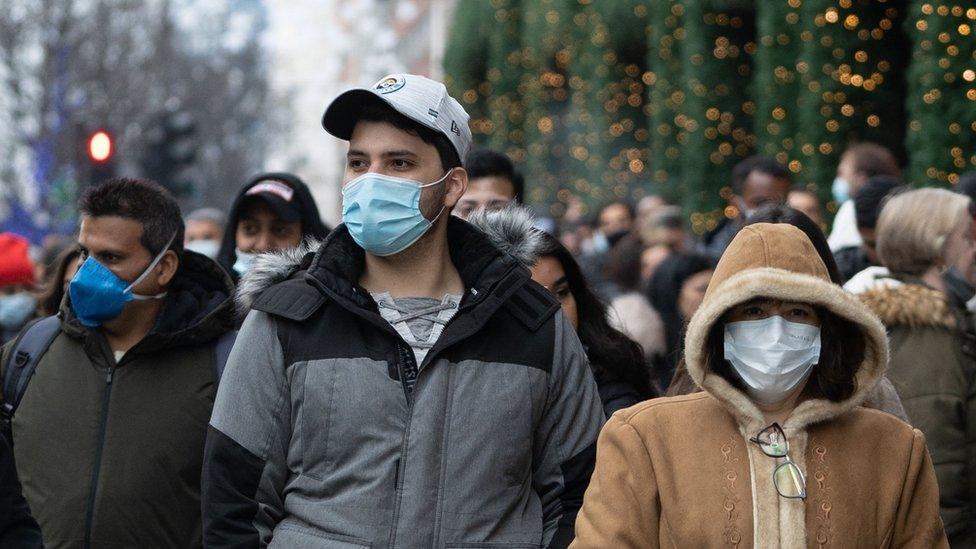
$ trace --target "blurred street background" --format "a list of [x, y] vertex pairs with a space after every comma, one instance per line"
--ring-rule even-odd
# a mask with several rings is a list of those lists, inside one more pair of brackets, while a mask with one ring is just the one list
[[[758, 2], [742, 0], [225, 0], [6, 0], [0, 14], [0, 231], [18, 232], [37, 244], [49, 233], [70, 234], [76, 229], [76, 193], [91, 182], [111, 174], [152, 177], [170, 189], [187, 211], [202, 206], [225, 207], [247, 177], [264, 169], [296, 172], [308, 182], [327, 222], [338, 223], [342, 145], [320, 129], [320, 115], [330, 100], [346, 87], [369, 84], [385, 74], [407, 71], [444, 79], [470, 112], [476, 141], [507, 153], [526, 174], [527, 201], [548, 216], [559, 217], [571, 203], [589, 212], [607, 200], [658, 194], [682, 205], [692, 230], [701, 235], [736, 214], [727, 203], [730, 167], [751, 153], [771, 154], [790, 168], [796, 181], [819, 194], [830, 214], [837, 209], [829, 192], [840, 154], [850, 141], [874, 141], [894, 150], [912, 184], [947, 186], [976, 165], [976, 5], [972, 2], [821, 0]], [[93, 158], [92, 137], [102, 131], [112, 146], [105, 157]]]

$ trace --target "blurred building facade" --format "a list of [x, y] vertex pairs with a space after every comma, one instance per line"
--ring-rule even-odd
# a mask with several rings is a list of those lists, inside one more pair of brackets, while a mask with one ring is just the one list
[[270, 81], [277, 100], [289, 105], [280, 135], [271, 139], [271, 149], [266, 168], [294, 171], [310, 185], [324, 217], [332, 226], [341, 220], [341, 182], [344, 164], [345, 143], [326, 134], [320, 124], [321, 116], [329, 102], [341, 92], [351, 87], [368, 85], [389, 73], [408, 72], [439, 78], [443, 76], [442, 62], [447, 32], [457, 0], [292, 0], [267, 4], [270, 25], [266, 45], [270, 61]]

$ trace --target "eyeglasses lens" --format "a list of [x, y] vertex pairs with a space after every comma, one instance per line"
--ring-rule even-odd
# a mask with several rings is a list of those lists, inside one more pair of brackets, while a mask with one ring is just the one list
[[755, 440], [759, 444], [762, 451], [767, 455], [771, 457], [781, 458], [787, 456], [789, 447], [784, 433], [778, 426], [774, 426], [765, 430], [758, 435]]
[[786, 462], [778, 466], [774, 472], [774, 483], [777, 490], [780, 495], [787, 498], [806, 498], [805, 485], [802, 473], [794, 463], [790, 462]]

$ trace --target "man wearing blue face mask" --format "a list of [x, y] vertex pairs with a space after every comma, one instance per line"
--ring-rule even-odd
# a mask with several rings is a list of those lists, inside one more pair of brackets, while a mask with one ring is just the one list
[[897, 160], [892, 152], [883, 146], [873, 143], [864, 142], [851, 145], [842, 154], [832, 186], [833, 199], [839, 207], [832, 226], [828, 241], [832, 251], [836, 252], [845, 248], [862, 246], [863, 241], [858, 228], [854, 204], [852, 199], [869, 179], [879, 176], [888, 176], [897, 178], [901, 175]]
[[239, 305], [250, 308], [219, 391], [208, 437], [204, 473], [205, 543], [212, 547], [251, 546], [435, 547], [502, 546], [563, 547], [572, 539], [574, 522], [594, 459], [593, 448], [604, 415], [580, 342], [555, 301], [513, 257], [500, 251], [479, 231], [450, 213], [467, 187], [467, 175], [460, 162], [472, 142], [467, 115], [442, 84], [416, 75], [390, 75], [373, 86], [344, 93], [329, 106], [322, 121], [328, 132], [349, 142], [343, 190], [343, 221], [312, 254], [256, 267], [242, 278]]
[[[81, 222], [78, 242], [83, 262], [69, 283], [67, 296], [57, 317], [48, 317], [31, 326], [2, 351], [4, 435], [11, 437], [24, 495], [43, 532], [45, 545], [59, 547], [189, 547], [201, 545], [200, 472], [207, 420], [210, 416], [218, 372], [219, 344], [233, 324], [232, 285], [227, 275], [208, 257], [183, 249], [184, 228], [179, 208], [171, 196], [158, 185], [143, 180], [115, 179], [88, 189], [80, 201]], [[39, 332], [51, 329], [49, 338], [37, 346]]]

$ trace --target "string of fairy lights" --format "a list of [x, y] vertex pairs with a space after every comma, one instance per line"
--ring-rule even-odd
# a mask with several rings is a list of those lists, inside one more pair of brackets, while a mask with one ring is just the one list
[[915, 184], [951, 184], [976, 163], [976, 6], [920, 1], [858, 0], [761, 2], [741, 0], [492, 0], [459, 4], [445, 58], [449, 86], [470, 111], [476, 141], [509, 153], [527, 173], [529, 201], [547, 205], [555, 217], [575, 195], [592, 207], [611, 198], [637, 199], [649, 193], [664, 195], [686, 206], [693, 231], [703, 233], [737, 212], [727, 206], [729, 174], [735, 163], [752, 153], [772, 154], [793, 172], [795, 182], [819, 193], [832, 211], [829, 190], [840, 155], [848, 142], [868, 140], [888, 146], [907, 161], [906, 178]]

